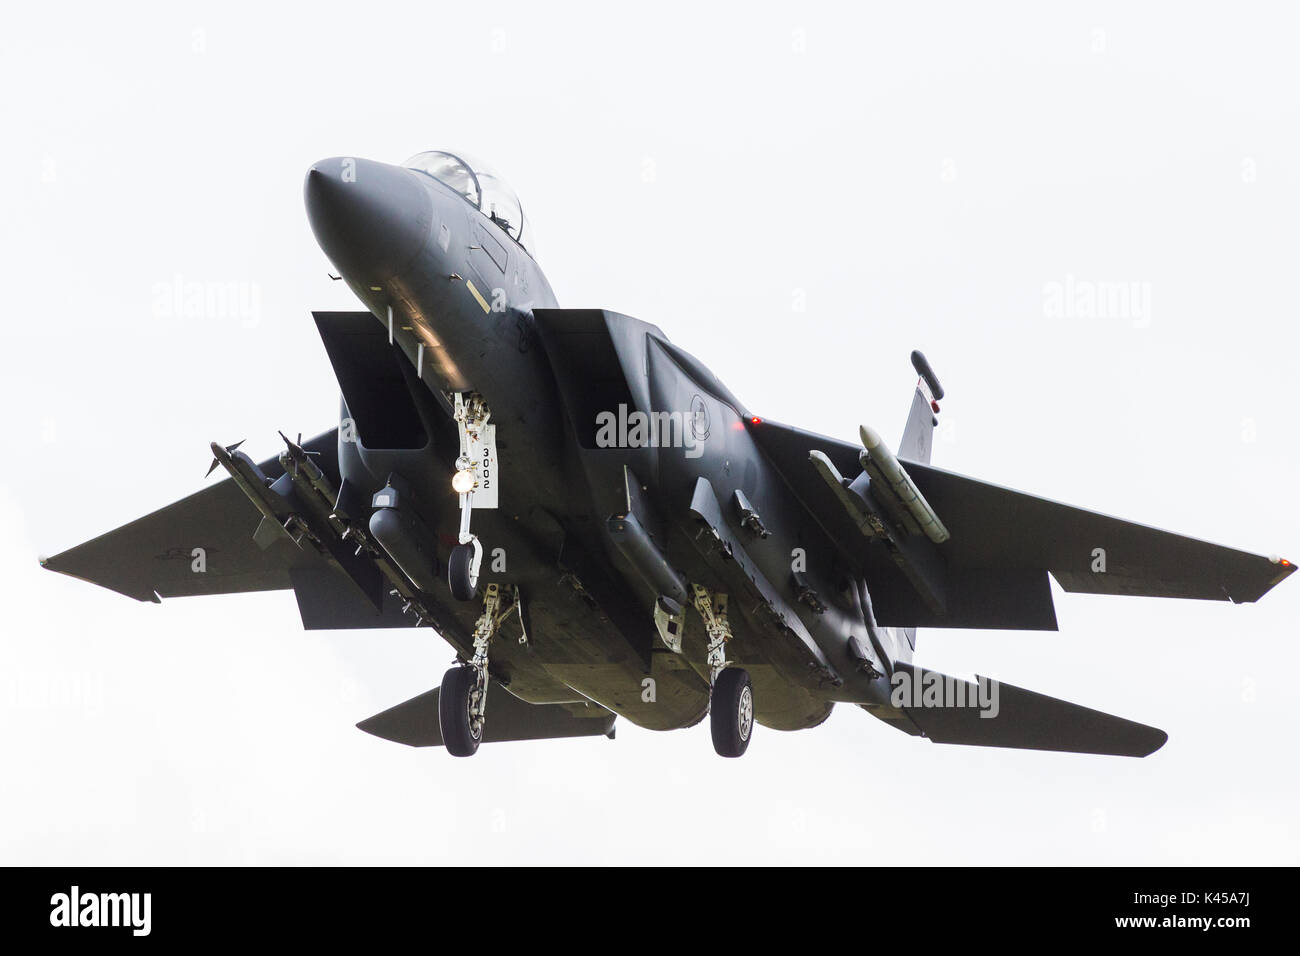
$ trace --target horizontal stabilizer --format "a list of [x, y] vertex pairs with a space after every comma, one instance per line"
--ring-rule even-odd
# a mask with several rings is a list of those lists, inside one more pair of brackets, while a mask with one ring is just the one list
[[[495, 681], [490, 681], [487, 696], [483, 743], [509, 741], [611, 735], [616, 715], [597, 704], [531, 704], [512, 695]], [[414, 747], [443, 746], [438, 714], [439, 689], [435, 688], [358, 723], [358, 728], [377, 737]]]
[[924, 701], [927, 689], [933, 689], [935, 704], [904, 707], [911, 721], [933, 742], [976, 746], [1143, 757], [1159, 749], [1167, 741], [1167, 734], [1158, 729], [1004, 683], [981, 678], [979, 685], [901, 662], [895, 668], [910, 678], [916, 705]]

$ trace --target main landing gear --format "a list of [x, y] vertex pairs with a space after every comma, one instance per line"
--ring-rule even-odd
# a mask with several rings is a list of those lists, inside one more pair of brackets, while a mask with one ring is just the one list
[[474, 493], [480, 486], [479, 466], [473, 451], [479, 442], [490, 417], [490, 410], [482, 397], [475, 393], [455, 393], [455, 415], [460, 439], [460, 454], [456, 462], [456, 472], [453, 478], [453, 488], [460, 496], [460, 522], [457, 545], [453, 547], [448, 562], [448, 583], [454, 599], [465, 602], [474, 599], [483, 550], [480, 540], [470, 530]]
[[707, 662], [710, 672], [710, 725], [715, 751], [723, 757], [738, 757], [745, 753], [752, 735], [754, 723], [753, 688], [748, 672], [741, 668], [727, 667], [724, 645], [733, 638], [727, 616], [727, 595], [710, 591], [698, 585], [691, 585], [693, 604], [704, 621], [708, 637]]
[[447, 751], [455, 757], [473, 756], [482, 740], [485, 718], [485, 706], [489, 679], [488, 668], [488, 645], [510, 615], [520, 613], [521, 623], [523, 619], [518, 588], [493, 582], [486, 585], [482, 613], [476, 623], [473, 638], [474, 654], [468, 664], [454, 666], [446, 672], [441, 684], [438, 703], [440, 731]]

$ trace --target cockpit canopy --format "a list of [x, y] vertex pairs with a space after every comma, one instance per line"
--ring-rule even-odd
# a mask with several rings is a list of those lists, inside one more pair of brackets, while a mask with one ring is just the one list
[[531, 233], [525, 221], [520, 203], [512, 188], [489, 166], [460, 151], [436, 149], [418, 153], [402, 164], [407, 168], [425, 173], [452, 189], [481, 211], [535, 257], [535, 248]]

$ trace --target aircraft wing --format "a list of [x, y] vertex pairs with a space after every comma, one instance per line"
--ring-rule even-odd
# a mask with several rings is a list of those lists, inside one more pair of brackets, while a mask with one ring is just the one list
[[[161, 598], [287, 589], [291, 587], [291, 569], [325, 569], [326, 563], [316, 551], [298, 547], [284, 534], [264, 549], [253, 540], [261, 515], [230, 477], [179, 501], [89, 541], [42, 561], [43, 567], [93, 583], [141, 601], [157, 601]], [[327, 472], [337, 472], [337, 429], [302, 443]], [[284, 472], [276, 457], [258, 464], [269, 477], [276, 478]], [[196, 571], [194, 549], [202, 549], [204, 571]]]
[[[903, 461], [906, 471], [950, 532], [949, 539], [932, 547], [960, 602], [951, 615], [913, 622], [942, 626], [1039, 626], [1016, 622], [1008, 606], [1000, 609], [1006, 623], [963, 624], [962, 615], [1000, 600], [998, 579], [1005, 577], [1009, 596], [1037, 594], [1027, 576], [1049, 572], [1066, 591], [1253, 602], [1294, 571], [1293, 564], [1191, 538], [1019, 492], [913, 461]], [[869, 578], [893, 573], [885, 551], [862, 534], [809, 461], [810, 451], [821, 450], [846, 477], [858, 475], [860, 446], [764, 420], [750, 430], [807, 508]], [[978, 582], [984, 596], [974, 603], [966, 600], [962, 585], [967, 581]], [[882, 604], [889, 605], [895, 598], [882, 593]], [[890, 584], [903, 584], [901, 577], [886, 577]]]
[[[161, 598], [293, 589], [304, 629], [364, 629], [430, 623], [460, 650], [469, 646], [463, 627], [432, 595], [418, 594], [391, 564], [356, 549], [356, 540], [344, 540], [324, 522], [314, 522], [317, 543], [296, 540], [263, 515], [231, 477], [139, 519], [41, 562], [45, 568], [93, 583], [141, 601], [159, 602]], [[344, 508], [343, 492], [333, 486], [338, 479], [336, 428], [290, 447], [319, 470], [324, 510]], [[276, 488], [303, 475], [286, 476], [279, 456], [255, 464], [240, 455], [242, 463], [261, 472]], [[290, 491], [291, 499], [281, 499], [273, 486], [261, 490], [295, 510], [303, 506], [302, 496]], [[352, 502], [358, 515], [366, 509]]]
[[[1046, 568], [1065, 591], [1072, 592], [1255, 602], [1295, 569], [1265, 557], [1055, 502], [917, 463], [907, 463], [908, 472], [953, 533], [948, 559], [957, 565], [997, 565]], [[1104, 572], [1098, 569], [1104, 552]]]

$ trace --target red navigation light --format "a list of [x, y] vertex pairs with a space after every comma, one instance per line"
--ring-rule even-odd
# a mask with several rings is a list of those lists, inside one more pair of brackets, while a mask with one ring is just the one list
[[762, 419], [757, 416], [753, 416], [750, 420], [752, 424], [757, 425], [762, 424]]

